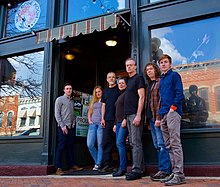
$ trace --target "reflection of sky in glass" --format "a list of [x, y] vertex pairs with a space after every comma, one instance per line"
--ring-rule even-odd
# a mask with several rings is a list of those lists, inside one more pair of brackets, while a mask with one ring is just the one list
[[[37, 52], [16, 57], [8, 58], [7, 60], [9, 61], [16, 71], [16, 80], [24, 81], [26, 80], [30, 80], [40, 84], [42, 83], [43, 73], [43, 63], [44, 53], [42, 50], [41, 52]], [[27, 67], [27, 65], [24, 64], [28, 64], [29, 67]]]
[[168, 54], [173, 58], [174, 65], [181, 64], [185, 64], [197, 62], [204, 62], [216, 59], [220, 59], [220, 17], [215, 17], [217, 18], [212, 18], [204, 20], [196, 21], [188, 23], [176, 25], [170, 27], [166, 27], [152, 30], [152, 38], [155, 37], [159, 38], [161, 40], [161, 44], [160, 48], [164, 51], [162, 52]]
[[[100, 0], [96, 0], [96, 1], [95, 5], [92, 0], [69, 0], [68, 3], [68, 22], [70, 22], [74, 21], [91, 17], [95, 16], [100, 15], [107, 12], [107, 9], [110, 9], [110, 12], [113, 12], [125, 8], [125, 0], [101, 0], [101, 2], [100, 4]], [[101, 3], [104, 5], [104, 9], [101, 8]]]

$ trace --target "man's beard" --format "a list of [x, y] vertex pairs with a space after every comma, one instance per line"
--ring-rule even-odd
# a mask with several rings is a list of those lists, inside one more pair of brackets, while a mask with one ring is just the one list
[[112, 81], [108, 83], [110, 84], [108, 85], [114, 85], [116, 83]]

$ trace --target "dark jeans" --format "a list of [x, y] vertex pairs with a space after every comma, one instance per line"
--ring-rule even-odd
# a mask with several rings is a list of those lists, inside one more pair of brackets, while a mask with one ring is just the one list
[[112, 155], [113, 147], [115, 140], [114, 141], [113, 131], [114, 121], [105, 121], [105, 128], [103, 128], [103, 137], [102, 141], [103, 149], [103, 158], [102, 156], [103, 162], [103, 166], [111, 166], [109, 167], [113, 166], [113, 162]]
[[127, 127], [124, 127], [124, 129], [121, 125], [123, 124], [120, 122], [116, 124], [116, 144], [118, 149], [120, 161], [120, 169], [123, 171], [127, 171], [127, 159], [126, 142], [126, 138], [128, 135], [128, 131]]
[[66, 146], [67, 148], [67, 152], [68, 166], [71, 167], [75, 165], [76, 165], [74, 161], [73, 147], [74, 137], [74, 129], [68, 129], [68, 134], [63, 134], [62, 130], [59, 126], [58, 128], [58, 143], [56, 152], [55, 165], [58, 168], [62, 168], [62, 154]]

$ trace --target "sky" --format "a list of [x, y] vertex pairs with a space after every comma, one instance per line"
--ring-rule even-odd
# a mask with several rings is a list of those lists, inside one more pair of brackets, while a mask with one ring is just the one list
[[[103, 14], [103, 13], [107, 13], [107, 9], [110, 9], [110, 12], [113, 12], [125, 8], [125, 0], [96, 0], [96, 1], [95, 5], [92, 0], [82, 0], [78, 1], [74, 0], [69, 0], [68, 5], [68, 22], [76, 21], [78, 20], [87, 18]], [[104, 7], [102, 10], [101, 5], [101, 3]]]
[[152, 30], [151, 35], [152, 33], [152, 38], [155, 37], [160, 38], [161, 42], [160, 48], [164, 51], [162, 52], [168, 54], [173, 58], [174, 65], [181, 64], [186, 64], [198, 62], [203, 62], [211, 60], [220, 59], [220, 20], [219, 16], [214, 18], [211, 18], [203, 20], [171, 26]]

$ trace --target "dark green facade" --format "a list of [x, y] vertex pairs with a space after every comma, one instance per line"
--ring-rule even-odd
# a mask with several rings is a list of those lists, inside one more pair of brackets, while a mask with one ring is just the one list
[[[33, 168], [39, 168], [39, 172], [34, 173], [37, 175], [43, 175], [51, 172], [50, 168], [53, 168], [56, 143], [56, 125], [54, 117], [54, 101], [57, 96], [61, 94], [62, 86], [62, 77], [60, 73], [63, 67], [59, 64], [60, 54], [60, 44], [65, 45], [66, 40], [37, 44], [36, 37], [31, 34], [25, 34], [10, 38], [0, 38], [0, 58], [16, 55], [29, 51], [44, 50], [45, 54], [44, 59], [43, 86], [42, 113], [42, 122], [41, 135], [34, 137], [0, 137], [0, 166], [1, 170], [0, 175], [4, 175], [3, 169], [7, 166], [7, 170], [10, 174], [10, 168], [16, 167], [27, 168], [31, 166]], [[130, 11], [130, 21], [131, 27], [130, 38], [131, 42], [130, 55], [138, 60], [138, 72], [143, 72], [144, 67], [151, 57], [150, 50], [150, 37], [149, 30], [151, 29], [173, 24], [182, 23], [218, 16], [220, 15], [220, 5], [219, 0], [180, 0], [160, 1], [156, 3], [148, 4], [147, 0], [130, 0], [127, 4]], [[220, 141], [220, 128], [213, 128], [211, 129], [185, 129], [181, 130], [181, 137], [184, 154], [184, 163], [186, 171], [186, 175], [199, 175], [220, 176], [220, 151], [219, 147]], [[150, 132], [144, 132], [143, 141], [146, 167], [150, 169], [155, 169], [156, 161], [156, 152], [153, 147]], [[62, 9], [57, 6], [59, 1], [53, 0], [48, 0], [48, 12], [47, 27], [52, 29], [57, 22], [62, 23]], [[78, 138], [74, 147], [76, 156], [76, 161], [81, 165], [86, 165], [91, 164], [91, 159], [88, 152], [85, 139]], [[5, 15], [4, 3], [0, 5], [0, 24]], [[3, 34], [3, 28], [1, 27], [0, 34]], [[61, 17], [56, 17], [58, 11]], [[65, 5], [58, 5], [61, 7], [65, 7]], [[204, 173], [200, 169], [203, 168]], [[25, 173], [18, 175], [25, 175]]]

